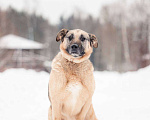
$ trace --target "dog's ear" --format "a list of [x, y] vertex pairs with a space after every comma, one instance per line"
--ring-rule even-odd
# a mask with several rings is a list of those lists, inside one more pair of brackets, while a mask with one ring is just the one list
[[70, 30], [66, 29], [64, 29], [60, 30], [57, 34], [56, 39], [57, 42], [61, 40], [63, 42], [65, 36], [68, 32]]
[[90, 40], [90, 45], [95, 48], [99, 47], [98, 46], [98, 41], [95, 35], [93, 34], [89, 34]]

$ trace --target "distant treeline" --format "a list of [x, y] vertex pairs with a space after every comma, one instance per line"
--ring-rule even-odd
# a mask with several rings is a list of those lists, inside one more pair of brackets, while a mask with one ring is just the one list
[[150, 11], [150, 3], [146, 0], [142, 0], [129, 5], [124, 4], [126, 3], [116, 3], [105, 6], [100, 10], [99, 18], [96, 19], [89, 15], [83, 18], [83, 14], [80, 10], [76, 14], [72, 14], [69, 18], [60, 17], [60, 22], [56, 25], [51, 24], [48, 20], [44, 19], [42, 16], [38, 16], [35, 14], [28, 14], [25, 12], [18, 12], [14, 9], [10, 8], [6, 10], [0, 10], [0, 37], [9, 34], [15, 34], [27, 38], [40, 42], [48, 46], [42, 54], [52, 59], [56, 55], [59, 50], [59, 43], [56, 43], [55, 37], [58, 31], [63, 28], [71, 29], [75, 29], [77, 28], [82, 29], [97, 36], [99, 43], [99, 47], [96, 49], [94, 49], [94, 53], [92, 54], [91, 59], [94, 65], [96, 70], [113, 70], [122, 72], [130, 70], [136, 70], [140, 68], [144, 67], [150, 64], [150, 54], [149, 56], [150, 51], [149, 46], [150, 48]]

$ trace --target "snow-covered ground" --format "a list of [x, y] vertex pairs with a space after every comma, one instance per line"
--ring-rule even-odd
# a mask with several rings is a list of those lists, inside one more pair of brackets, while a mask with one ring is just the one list
[[[106, 72], [108, 71], [100, 72], [94, 72], [96, 83], [96, 88], [95, 93], [93, 97], [93, 101], [94, 107], [98, 120], [150, 120], [150, 67], [148, 67], [135, 72], [129, 72], [124, 74], [120, 74], [116, 72]], [[49, 74], [45, 72], [36, 72], [32, 70], [16, 69], [10, 69], [0, 74], [0, 120], [48, 120], [48, 108], [50, 104], [48, 97], [48, 88]]]

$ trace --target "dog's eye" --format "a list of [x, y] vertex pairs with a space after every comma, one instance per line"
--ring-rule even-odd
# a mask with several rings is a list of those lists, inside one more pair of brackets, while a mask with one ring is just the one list
[[68, 37], [68, 38], [70, 42], [73, 38], [73, 34], [72, 34]]
[[81, 40], [81, 41], [85, 41], [86, 38], [83, 37]]
[[85, 41], [86, 39], [82, 34], [80, 38], [81, 41]]

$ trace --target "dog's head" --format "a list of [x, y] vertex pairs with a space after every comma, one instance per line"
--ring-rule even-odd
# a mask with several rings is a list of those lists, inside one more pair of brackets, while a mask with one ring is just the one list
[[82, 30], [78, 29], [72, 30], [62, 29], [62, 30], [58, 32], [56, 39], [57, 42], [61, 40], [62, 41], [60, 45], [60, 49], [63, 57], [64, 57], [70, 61], [72, 61], [76, 63], [79, 63], [89, 58], [93, 50], [93, 47], [97, 48], [98, 46], [98, 42], [96, 36], [92, 34], [90, 34]]

